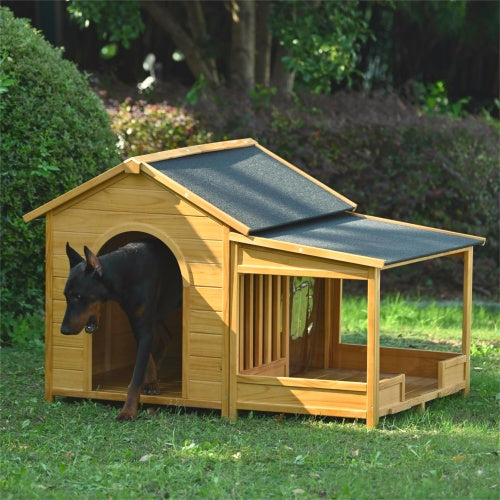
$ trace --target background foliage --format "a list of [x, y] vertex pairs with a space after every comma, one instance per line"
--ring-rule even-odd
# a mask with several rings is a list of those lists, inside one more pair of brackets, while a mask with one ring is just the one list
[[213, 134], [201, 128], [198, 121], [190, 114], [186, 113], [183, 108], [171, 106], [165, 102], [150, 104], [143, 100], [132, 102], [127, 98], [123, 103], [113, 102], [108, 108], [112, 123], [112, 129], [118, 137], [118, 146], [123, 159], [143, 154], [210, 142]]
[[[14, 19], [6, 9], [1, 10], [0, 57], [0, 89], [2, 180], [1, 276], [2, 340], [13, 335], [23, 344], [39, 322], [43, 303], [44, 230], [42, 220], [25, 225], [20, 216], [118, 162], [115, 145], [118, 141], [121, 157], [212, 141], [250, 136], [358, 203], [359, 211], [488, 237], [487, 245], [475, 252], [475, 291], [488, 300], [498, 299], [498, 188], [497, 177], [498, 101], [492, 103], [498, 81], [492, 82], [489, 62], [497, 49], [498, 30], [479, 29], [498, 9], [498, 4], [479, 2], [297, 2], [288, 11], [281, 2], [256, 2], [257, 9], [270, 5], [271, 65], [280, 60], [299, 84], [289, 95], [276, 85], [258, 81], [247, 93], [230, 86], [228, 82], [232, 19], [223, 2], [95, 2], [80, 0], [69, 3], [84, 30], [64, 29], [67, 54], [85, 67], [100, 70], [92, 79], [103, 97], [113, 126], [83, 76], [24, 21]], [[220, 78], [217, 85], [206, 75], [186, 77], [186, 63], [176, 45], [143, 5], [163, 6], [193, 40], [195, 30], [188, 20], [200, 5], [206, 32], [194, 43], [201, 56], [212, 58]], [[414, 290], [412, 266], [389, 273], [407, 293], [460, 294], [459, 268], [446, 269], [439, 264], [426, 270], [427, 288]], [[141, 60], [150, 49], [157, 53], [154, 86], [138, 94], [135, 83], [144, 77]], [[448, 65], [439, 65], [430, 47], [438, 53], [454, 48]], [[102, 60], [102, 44], [115, 44], [115, 58]], [[472, 74], [464, 69], [462, 58], [470, 69], [478, 64], [486, 70]], [[481, 114], [467, 114], [484, 101], [488, 104]], [[34, 2], [13, 3], [17, 11]], [[472, 98], [459, 92], [471, 88], [475, 93]], [[48, 9], [50, 3], [36, 3], [40, 10]], [[115, 30], [116, 19], [128, 20]], [[65, 13], [66, 5], [50, 4]], [[335, 34], [326, 27], [335, 24]]]
[[0, 53], [3, 58], [1, 66], [3, 82], [7, 77], [10, 81], [7, 90], [1, 96], [0, 155], [2, 160], [1, 183], [1, 217], [0, 238], [2, 267], [1, 280], [2, 338], [9, 334], [5, 330], [12, 326], [12, 318], [19, 315], [39, 313], [43, 305], [45, 240], [44, 223], [40, 220], [26, 225], [21, 216], [118, 162], [115, 147], [116, 140], [109, 127], [109, 119], [99, 100], [91, 90], [85, 77], [78, 72], [73, 63], [62, 59], [61, 51], [54, 48], [24, 20], [15, 19], [8, 9], [0, 7]]

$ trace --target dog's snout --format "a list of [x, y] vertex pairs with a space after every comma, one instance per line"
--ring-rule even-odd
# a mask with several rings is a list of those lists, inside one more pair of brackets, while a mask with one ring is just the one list
[[63, 323], [64, 324], [61, 324], [60, 332], [63, 334], [70, 334], [72, 333], [70, 328], [69, 325], [67, 325]]

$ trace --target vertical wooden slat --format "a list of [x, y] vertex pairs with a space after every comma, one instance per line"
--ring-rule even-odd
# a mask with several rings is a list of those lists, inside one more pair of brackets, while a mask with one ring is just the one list
[[272, 360], [274, 361], [281, 358], [281, 345], [282, 303], [281, 292], [282, 294], [281, 281], [281, 277], [277, 276], [272, 276], [272, 300], [271, 298], [272, 306]]
[[50, 402], [54, 400], [52, 391], [53, 383], [53, 365], [52, 361], [53, 355], [53, 290], [53, 228], [52, 221], [53, 217], [52, 212], [48, 212], [46, 216], [46, 230], [45, 267], [45, 299], [45, 312], [46, 316], [45, 321], [45, 400]]
[[332, 279], [332, 291], [331, 289], [332, 297], [331, 321], [332, 335], [332, 348], [331, 355], [332, 353], [331, 361], [333, 367], [339, 367], [340, 363], [340, 354], [341, 332], [341, 320], [342, 298], [342, 291], [343, 283], [342, 279]]
[[245, 358], [244, 368], [247, 369], [254, 367], [254, 313], [255, 315], [254, 306], [254, 275], [247, 275], [245, 278], [245, 333], [244, 340]]
[[324, 333], [323, 356], [324, 360], [322, 365], [326, 368], [331, 368], [332, 364], [332, 340], [333, 308], [332, 279], [324, 279], [324, 294], [323, 298], [324, 304]]
[[282, 280], [281, 288], [282, 290], [282, 326], [281, 349], [281, 357], [285, 359], [285, 376], [289, 376], [290, 370], [289, 348], [290, 336], [290, 276], [285, 276], [281, 278]]
[[272, 355], [273, 345], [272, 329], [273, 325], [273, 304], [272, 300], [273, 282], [273, 277], [269, 275], [264, 277], [264, 281], [263, 286], [264, 290], [263, 297], [264, 319], [263, 332], [263, 360], [264, 364], [270, 363], [273, 359]]
[[367, 339], [367, 426], [372, 428], [377, 426], [379, 418], [379, 410], [378, 406], [379, 394], [380, 362], [379, 328], [380, 306], [380, 269], [372, 269], [370, 272], [371, 276], [368, 281], [368, 298]]
[[470, 388], [470, 360], [471, 338], [472, 306], [472, 291], [473, 269], [473, 248], [471, 247], [464, 252], [463, 275], [463, 307], [462, 330], [462, 353], [466, 355], [465, 372], [465, 387], [462, 392], [464, 396], [468, 395]]
[[[239, 306], [238, 311], [239, 318], [237, 336], [239, 339], [238, 344], [239, 366], [239, 370], [243, 370], [245, 367], [245, 357], [246, 335], [247, 335], [246, 328], [246, 315], [248, 314], [245, 308], [246, 298], [246, 289], [245, 287], [246, 279], [245, 275], [240, 275], [238, 279], [238, 292], [239, 298], [238, 302]], [[236, 315], [236, 311], [232, 310], [232, 316]]]
[[263, 275], [255, 275], [255, 294], [254, 298], [255, 302], [254, 337], [254, 366], [261, 366], [263, 362], [263, 337], [264, 315], [264, 310], [263, 312], [264, 305], [263, 292], [264, 288], [263, 283]]

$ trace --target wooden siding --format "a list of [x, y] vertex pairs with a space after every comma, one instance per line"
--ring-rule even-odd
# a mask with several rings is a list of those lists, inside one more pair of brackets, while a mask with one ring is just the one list
[[[53, 387], [55, 391], [90, 391], [92, 374], [105, 370], [109, 365], [103, 345], [114, 350], [116, 359], [121, 358], [128, 364], [132, 358], [126, 353], [135, 348], [126, 324], [123, 328], [115, 325], [120, 315], [113, 319], [113, 332], [120, 331], [120, 338], [105, 340], [92, 352], [92, 336], [83, 333], [75, 336], [64, 336], [58, 331], [66, 308], [63, 292], [69, 268], [65, 247], [67, 241], [82, 255], [84, 244], [97, 252], [104, 243], [121, 232], [142, 231], [160, 237], [165, 234], [164, 243], [172, 242], [177, 246], [171, 250], [180, 254], [188, 276], [184, 276], [186, 310], [184, 324], [189, 330], [183, 332], [184, 340], [183, 364], [185, 397], [220, 402], [223, 390], [222, 363], [225, 342], [224, 301], [223, 297], [224, 247], [225, 228], [219, 222], [145, 175], [128, 175], [124, 174], [58, 208], [53, 214], [51, 228], [52, 253], [50, 257], [53, 291], [51, 303], [53, 318], [51, 325]], [[206, 366], [203, 375], [201, 366]], [[116, 360], [111, 367], [117, 367]]]

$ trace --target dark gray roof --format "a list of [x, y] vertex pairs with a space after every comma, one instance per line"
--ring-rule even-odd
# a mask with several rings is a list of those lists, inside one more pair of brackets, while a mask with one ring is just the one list
[[150, 165], [232, 217], [249, 227], [251, 233], [268, 228], [312, 219], [322, 216], [352, 210], [355, 205], [347, 202], [274, 158], [255, 146], [249, 146], [150, 162]]
[[257, 232], [256, 236], [308, 246], [386, 260], [385, 264], [389, 265], [460, 249], [483, 243], [483, 238], [473, 238], [400, 224], [392, 221], [372, 219], [350, 213], [345, 213], [308, 222]]

